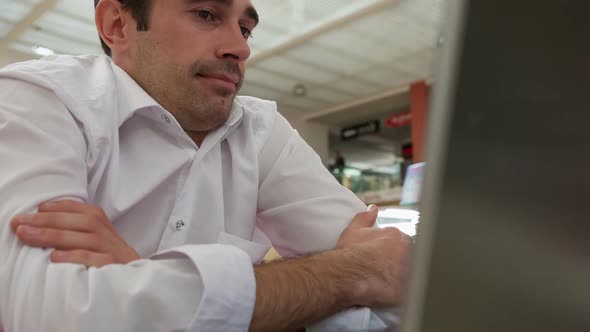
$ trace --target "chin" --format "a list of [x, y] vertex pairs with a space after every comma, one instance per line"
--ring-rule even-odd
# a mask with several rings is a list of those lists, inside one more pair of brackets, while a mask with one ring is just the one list
[[210, 130], [217, 128], [225, 124], [229, 117], [231, 113], [231, 103], [229, 107], [225, 105], [218, 107], [213, 107], [209, 109], [206, 113], [206, 119], [204, 119], [203, 123], [206, 123]]

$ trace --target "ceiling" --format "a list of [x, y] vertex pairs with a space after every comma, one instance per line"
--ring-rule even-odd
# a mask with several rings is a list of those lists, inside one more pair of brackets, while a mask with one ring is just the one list
[[[278, 101], [283, 112], [315, 113], [365, 97], [379, 94], [415, 81], [430, 77], [430, 69], [440, 24], [442, 0], [253, 0], [261, 16], [261, 24], [255, 31], [251, 44], [252, 52], [243, 93]], [[34, 54], [34, 48], [42, 53], [46, 49], [68, 54], [101, 53], [94, 24], [92, 0], [0, 0], [0, 49], [8, 49], [30, 55]], [[298, 84], [303, 84], [305, 96], [294, 96], [293, 89]]]
[[[337, 128], [365, 119], [383, 117], [385, 113], [401, 111], [408, 108], [407, 87], [411, 82], [430, 79], [434, 53], [440, 36], [443, 0], [253, 0], [262, 20], [250, 42], [252, 50], [245, 82], [241, 93], [277, 101], [282, 114], [299, 116]], [[0, 52], [11, 53], [10, 59], [28, 59], [44, 53], [79, 54], [102, 53], [94, 24], [93, 0], [0, 0]], [[408, 133], [385, 133], [385, 138], [393, 139]], [[297, 86], [300, 91], [298, 96], [294, 91]]]

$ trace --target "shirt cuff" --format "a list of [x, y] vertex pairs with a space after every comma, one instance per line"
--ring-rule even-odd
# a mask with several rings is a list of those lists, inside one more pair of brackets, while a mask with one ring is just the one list
[[176, 248], [170, 251], [184, 254], [191, 259], [199, 273], [203, 286], [203, 297], [198, 309], [196, 316], [192, 322], [188, 331], [197, 331], [202, 332], [215, 331], [240, 332], [247, 331], [251, 323], [255, 302], [255, 281], [254, 272], [250, 256], [242, 250], [231, 245], [211, 244], [209, 245], [193, 245]]
[[370, 308], [352, 308], [330, 317], [311, 326], [306, 329], [307, 332], [366, 332], [389, 331], [399, 325], [399, 313], [393, 308], [372, 311]]

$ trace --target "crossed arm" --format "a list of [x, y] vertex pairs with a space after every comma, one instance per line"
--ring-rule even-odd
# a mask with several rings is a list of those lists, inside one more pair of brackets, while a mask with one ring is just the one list
[[[287, 331], [302, 328], [331, 315], [353, 306], [389, 306], [398, 304], [406, 268], [405, 253], [409, 245], [403, 235], [394, 229], [380, 230], [372, 227], [376, 218], [377, 209], [373, 206], [369, 211], [358, 214], [340, 238], [335, 250], [306, 257], [257, 266], [254, 270], [257, 285], [255, 306], [250, 331]], [[113, 264], [127, 264], [139, 259], [137, 253], [120, 238], [100, 208], [73, 201], [59, 201], [39, 205], [39, 213], [16, 216], [11, 222], [11, 227], [23, 243], [33, 246], [55, 248], [50, 257], [54, 263], [73, 263], [97, 267]], [[389, 252], [393, 255], [379, 255], [380, 252]]]
[[[73, 118], [55, 96], [45, 90], [20, 82], [13, 82], [0, 89], [0, 245], [0, 322], [3, 329], [17, 332], [35, 330], [58, 331], [153, 330], [156, 323], [164, 330], [213, 329], [206, 324], [220, 317], [204, 316], [201, 308], [222, 307], [228, 331], [241, 331], [251, 319], [250, 329], [254, 331], [273, 331], [300, 328], [331, 314], [354, 305], [369, 306], [391, 305], [397, 303], [405, 269], [406, 244], [397, 230], [371, 230], [375, 212], [361, 214], [341, 236], [336, 249], [319, 254], [274, 264], [252, 267], [248, 256], [239, 249], [221, 245], [187, 246], [147, 259], [136, 260], [137, 254], [114, 231], [100, 209], [83, 204], [65, 201], [52, 206], [38, 203], [68, 197], [87, 202], [85, 163], [85, 140]], [[234, 294], [225, 289], [210, 291], [207, 285], [220, 275], [236, 284], [231, 287], [237, 298], [255, 299], [253, 313], [236, 310], [245, 304], [231, 302]], [[39, 248], [57, 248], [50, 255]], [[42, 112], [31, 105], [45, 105]], [[226, 260], [225, 264], [214, 264], [220, 259]], [[212, 263], [211, 254], [218, 256]], [[69, 262], [78, 264], [55, 264]]]

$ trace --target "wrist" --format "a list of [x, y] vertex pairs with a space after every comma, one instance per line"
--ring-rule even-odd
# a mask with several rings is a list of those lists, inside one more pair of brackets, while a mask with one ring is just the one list
[[368, 301], [368, 297], [370, 293], [370, 277], [364, 254], [359, 248], [353, 247], [348, 247], [346, 248], [338, 249], [340, 259], [343, 273], [342, 274], [343, 295], [342, 300], [348, 307], [359, 306], [367, 306]]

